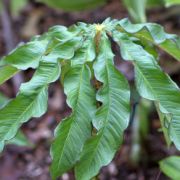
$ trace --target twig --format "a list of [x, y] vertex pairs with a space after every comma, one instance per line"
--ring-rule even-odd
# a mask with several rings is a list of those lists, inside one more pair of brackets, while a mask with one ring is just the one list
[[9, 15], [7, 7], [9, 3], [8, 2], [7, 0], [3, 0], [2, 3], [3, 3], [2, 14], [1, 12], [2, 26], [3, 36], [6, 46], [6, 53], [10, 52], [14, 47], [15, 45], [15, 40], [13, 34], [11, 25], [11, 21]]
[[[16, 44], [14, 35], [12, 25], [10, 16], [8, 12], [8, 8], [9, 2], [8, 0], [3, 0], [2, 2], [3, 6], [1, 14], [2, 24], [2, 28], [4, 41], [6, 45], [6, 54], [10, 52], [15, 46]], [[21, 73], [18, 74], [12, 78], [13, 85], [14, 87], [15, 93], [17, 93], [20, 85], [22, 83], [23, 79], [22, 77], [23, 77]]]
[[161, 175], [161, 172], [160, 169], [155, 180], [159, 180], [159, 179]]

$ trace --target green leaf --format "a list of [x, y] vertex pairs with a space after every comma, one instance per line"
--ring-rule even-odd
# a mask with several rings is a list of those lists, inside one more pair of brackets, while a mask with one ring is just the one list
[[135, 75], [136, 85], [139, 92], [141, 96], [147, 99], [151, 100], [156, 101], [162, 113], [167, 115], [171, 117], [171, 121], [166, 123], [168, 123], [168, 130], [170, 138], [174, 143], [179, 150], [180, 148], [180, 120], [179, 122], [180, 116], [180, 91], [177, 85], [172, 81], [168, 75], [163, 72], [157, 63], [156, 59], [142, 48], [141, 46], [136, 44], [131, 41], [127, 35], [114, 33], [114, 38], [119, 44], [121, 49], [121, 53], [124, 59], [133, 61], [135, 68]]
[[55, 179], [59, 176], [66, 172], [67, 170], [71, 169], [79, 158], [79, 155], [82, 149], [84, 143], [91, 135], [92, 126], [91, 125], [92, 118], [93, 118], [96, 106], [95, 99], [95, 93], [90, 83], [91, 77], [91, 73], [88, 66], [84, 65], [78, 66], [77, 65], [71, 67], [64, 76], [64, 80], [63, 84], [64, 84], [65, 93], [67, 96], [67, 103], [72, 109], [72, 115], [61, 122], [57, 127], [55, 133], [55, 139], [52, 145], [51, 150], [51, 154], [53, 161], [52, 160], [51, 170], [52, 178]]
[[162, 49], [168, 53], [173, 57], [179, 61], [180, 61], [180, 38], [179, 36], [165, 33], [163, 27], [157, 24], [153, 23], [135, 24], [131, 24], [131, 22], [127, 19], [122, 19], [119, 23], [120, 27], [116, 27], [119, 31], [128, 33], [128, 34], [133, 36], [136, 37], [142, 41], [148, 41], [152, 43], [156, 46]]
[[135, 0], [131, 1], [133, 0], [123, 0], [124, 3], [130, 15], [134, 22], [138, 23], [142, 23], [146, 22], [146, 4], [147, 0], [139, 0], [133, 1]]
[[49, 83], [54, 81], [59, 77], [60, 71], [59, 65], [57, 63], [45, 62], [41, 62], [39, 67], [30, 81], [21, 85], [19, 94], [18, 94], [16, 98], [9, 102], [6, 106], [1, 109], [0, 110], [0, 143], [3, 144], [8, 140], [12, 139], [16, 134], [21, 124], [27, 121], [32, 117], [39, 117], [46, 112], [47, 106], [47, 88]]
[[26, 94], [26, 95], [30, 94], [34, 94], [36, 93], [43, 88], [48, 86], [48, 84], [55, 81], [59, 78], [60, 72], [60, 64], [52, 62], [42, 61], [41, 60], [40, 64], [39, 68], [38, 68], [33, 77], [30, 81], [21, 85], [20, 89], [20, 93]]
[[6, 66], [0, 66], [0, 86], [2, 84], [9, 79], [19, 72], [19, 70], [18, 69], [14, 67], [9, 65], [4, 65]]
[[70, 59], [74, 56], [75, 52], [79, 47], [82, 43], [82, 37], [76, 37], [72, 39], [65, 42], [60, 42], [56, 44], [58, 45], [53, 46], [53, 47], [49, 54], [47, 56], [43, 57], [47, 60], [47, 59], [52, 61], [52, 60], [56, 62], [58, 60], [56, 59], [65, 60], [63, 59], [67, 60]]
[[180, 178], [180, 165], [179, 167], [180, 161], [180, 157], [178, 156], [171, 156], [169, 157], [164, 159], [159, 162], [160, 167], [161, 171], [169, 177], [173, 179], [171, 180], [179, 180]]
[[[57, 60], [58, 59], [63, 60], [67, 60], [71, 59], [74, 55], [76, 50], [81, 46], [83, 42], [83, 38], [81, 34], [83, 30], [82, 27], [74, 26], [69, 27], [71, 28], [67, 28], [63, 26], [55, 26], [51, 28], [50, 28], [48, 32], [49, 33], [44, 34], [44, 38], [45, 40], [47, 39], [49, 43], [48, 44], [46, 50], [46, 52], [42, 58], [44, 60], [56, 62]], [[85, 26], [86, 28], [86, 23]]]
[[[20, 146], [32, 146], [32, 145], [27, 138], [23, 133], [23, 132], [19, 130], [15, 137], [12, 139], [6, 142], [6, 144], [14, 144]], [[9, 101], [10, 100], [1, 93], [0, 94], [0, 108], [4, 107]], [[0, 146], [0, 153], [2, 149], [1, 148]]]
[[25, 70], [29, 68], [37, 68], [39, 64], [39, 60], [40, 61], [42, 56], [45, 52], [47, 44], [43, 41], [34, 41], [21, 45], [11, 52], [10, 53], [10, 54], [5, 57], [4, 57], [2, 61], [13, 66], [18, 69]]
[[[28, 140], [24, 134], [20, 131], [18, 131], [18, 132], [14, 138], [6, 142], [8, 143], [5, 144], [14, 144], [20, 146], [30, 146], [32, 145]], [[9, 101], [10, 100], [1, 93], [0, 94], [0, 108], [4, 107]], [[0, 146], [0, 153], [2, 149], [1, 148]]]
[[164, 0], [166, 4], [167, 7], [174, 5], [180, 5], [180, 0]]
[[58, 8], [68, 11], [76, 11], [88, 9], [95, 8], [104, 4], [105, 4], [106, 0], [75, 0], [74, 2], [74, 0], [70, 2], [66, 0], [37, 0], [44, 3], [45, 3], [50, 6], [54, 8]]
[[72, 39], [72, 38], [76, 36], [80, 33], [81, 29], [80, 27], [75, 25], [70, 27], [71, 28], [64, 27], [66, 26], [57, 25], [56, 26], [52, 26], [54, 27], [49, 28], [48, 32], [48, 36], [50, 36], [53, 40], [53, 38], [57, 38], [59, 41], [64, 42], [65, 42]]
[[107, 165], [111, 161], [119, 147], [122, 141], [123, 137], [123, 132], [125, 128], [127, 128], [129, 120], [129, 115], [130, 107], [129, 109], [130, 94], [128, 84], [124, 77], [120, 73], [114, 66], [113, 61], [113, 54], [111, 50], [110, 42], [104, 33], [100, 43], [100, 51], [98, 55], [97, 60], [94, 65], [94, 69], [97, 80], [103, 83], [103, 87], [98, 92], [97, 96], [97, 100], [102, 102], [103, 104], [97, 111], [93, 123], [98, 131], [98, 133], [87, 141], [83, 149], [80, 160], [75, 168], [76, 176], [77, 180], [88, 180], [97, 174], [101, 167]]
[[27, 121], [32, 117], [38, 117], [42, 115], [46, 111], [47, 105], [47, 88], [43, 88], [42, 90], [37, 93], [30, 96], [28, 95], [20, 94], [13, 100], [8, 103], [4, 108], [0, 110], [0, 141], [3, 143], [8, 140], [12, 139], [16, 134], [21, 124]]

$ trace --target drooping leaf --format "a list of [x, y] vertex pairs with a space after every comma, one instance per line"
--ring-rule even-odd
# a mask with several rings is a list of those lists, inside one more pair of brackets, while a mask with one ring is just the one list
[[[5, 144], [14, 144], [20, 146], [31, 146], [32, 144], [28, 141], [27, 137], [23, 134], [23, 132], [19, 130], [15, 137], [12, 139], [6, 142], [8, 143]], [[0, 94], [0, 108], [4, 107], [7, 103], [8, 103], [9, 99], [1, 93]], [[0, 147], [0, 151], [1, 153], [1, 149]]]
[[68, 60], [72, 58], [74, 56], [75, 52], [82, 43], [82, 37], [78, 37], [74, 38], [65, 42], [60, 42], [56, 44], [58, 45], [53, 46], [53, 48], [49, 54], [45, 57], [47, 59], [56, 61], [57, 59], [61, 59], [61, 60], [65, 59]]
[[0, 86], [2, 84], [9, 79], [19, 72], [19, 70], [18, 69], [14, 67], [9, 65], [4, 65], [6, 66], [0, 66]]
[[106, 0], [74, 0], [70, 2], [66, 0], [37, 0], [44, 3], [45, 3], [50, 6], [54, 8], [58, 8], [68, 11], [76, 11], [88, 9], [95, 8], [104, 4], [105, 4]]
[[110, 45], [109, 41], [104, 33], [102, 39], [100, 42], [100, 51], [94, 66], [95, 75], [98, 81], [102, 82], [103, 86], [100, 90], [97, 95], [97, 100], [102, 102], [103, 104], [97, 111], [93, 123], [98, 131], [98, 133], [86, 142], [82, 152], [80, 160], [75, 168], [76, 178], [79, 180], [89, 180], [97, 174], [101, 167], [107, 165], [111, 161], [119, 147], [122, 141], [123, 137], [123, 132], [126, 127], [127, 129], [129, 118], [129, 107], [130, 95], [127, 81], [113, 65], [113, 56]]
[[[83, 27], [73, 26], [69, 28], [69, 29], [63, 26], [55, 26], [51, 28], [50, 28], [48, 32], [40, 36], [37, 36], [33, 37], [31, 41], [25, 44], [20, 45], [6, 56], [0, 61], [0, 75], [2, 70], [2, 76], [0, 76], [0, 85], [1, 84], [14, 75], [20, 71], [17, 69], [25, 70], [29, 68], [37, 68], [42, 58], [42, 57], [48, 61], [52, 59], [55, 63], [57, 59], [57, 58], [64, 59], [62, 58], [68, 59], [72, 58], [74, 56], [75, 50], [80, 46], [78, 45], [82, 43], [82, 37], [77, 35], [82, 31]], [[84, 28], [86, 28], [86, 24], [84, 24]]]
[[[81, 46], [82, 46], [84, 40], [81, 34], [79, 33], [83, 33], [80, 31], [84, 31], [82, 28], [82, 27], [73, 26], [69, 28], [67, 28], [63, 26], [55, 26], [51, 28], [50, 28], [47, 34], [47, 39], [49, 39], [49, 43], [48, 43], [46, 51], [45, 56], [43, 56], [43, 59], [50, 61], [56, 62], [57, 60], [58, 59], [63, 60], [67, 60], [71, 59], [74, 55], [76, 50]], [[84, 26], [86, 27], [86, 23]]]
[[27, 121], [32, 117], [39, 117], [46, 112], [47, 106], [47, 88], [49, 83], [54, 81], [59, 77], [60, 71], [59, 65], [57, 63], [45, 62], [41, 62], [39, 67], [33, 77], [30, 81], [21, 85], [19, 94], [18, 94], [16, 98], [10, 101], [6, 106], [1, 109], [0, 110], [0, 140], [1, 144], [3, 144], [8, 140], [12, 139], [16, 134], [21, 124]]
[[81, 28], [76, 26], [76, 25], [73, 26], [69, 28], [66, 27], [61, 25], [58, 25], [54, 26], [50, 28], [49, 27], [48, 34], [53, 40], [53, 38], [57, 38], [57, 39], [62, 42], [66, 42], [66, 41], [70, 40], [77, 35], [78, 35], [78, 34], [81, 30]]
[[180, 157], [178, 156], [171, 156], [169, 157], [164, 159], [159, 162], [160, 167], [161, 171], [173, 180], [179, 180], [180, 178], [180, 165], [179, 167], [180, 161]]
[[3, 144], [4, 142], [4, 141], [12, 139], [15, 135], [20, 125], [28, 120], [32, 117], [38, 117], [42, 115], [46, 110], [47, 106], [47, 90], [46, 88], [42, 88], [38, 93], [30, 95], [19, 94], [16, 98], [8, 103], [4, 108], [0, 110], [0, 140]]
[[43, 41], [42, 42], [36, 41], [31, 41], [33, 42], [29, 42], [26, 44], [21, 45], [15, 49], [8, 55], [4, 57], [2, 61], [7, 64], [11, 65], [18, 69], [25, 70], [29, 68], [37, 68], [41, 59], [42, 56], [45, 52], [47, 44]]
[[128, 19], [122, 19], [119, 23], [120, 26], [116, 28], [122, 32], [125, 32], [142, 40], [151, 42], [152, 43], [162, 49], [168, 53], [172, 56], [179, 61], [180, 61], [180, 38], [179, 36], [165, 33], [163, 27], [157, 24], [153, 23], [132, 24]]
[[127, 35], [114, 33], [114, 39], [119, 43], [121, 50], [121, 54], [124, 59], [133, 61], [135, 68], [135, 74], [136, 86], [141, 96], [147, 99], [152, 100], [157, 102], [161, 112], [171, 117], [171, 121], [166, 123], [169, 125], [167, 126], [170, 138], [174, 143], [179, 150], [180, 148], [180, 120], [179, 122], [180, 116], [180, 90], [176, 84], [170, 78], [167, 74], [163, 72], [157, 63], [156, 59], [142, 48], [140, 45], [138, 45], [131, 41]]
[[67, 96], [67, 103], [72, 109], [72, 114], [67, 118], [60, 123], [56, 129], [55, 134], [55, 139], [52, 145], [51, 154], [53, 159], [51, 169], [52, 178], [55, 179], [62, 174], [73, 167], [76, 162], [79, 158], [79, 155], [82, 149], [84, 142], [91, 136], [91, 132], [92, 128], [91, 123], [95, 110], [96, 106], [95, 101], [95, 93], [93, 89], [90, 84], [91, 74], [88, 65], [77, 65], [71, 67], [64, 76], [64, 80], [63, 84], [64, 84], [65, 93]]

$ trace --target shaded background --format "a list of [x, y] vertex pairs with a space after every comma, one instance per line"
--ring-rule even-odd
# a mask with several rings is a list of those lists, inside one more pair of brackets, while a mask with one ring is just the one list
[[[57, 124], [66, 116], [70, 113], [70, 109], [66, 106], [65, 96], [59, 82], [57, 82], [50, 86], [49, 93], [49, 108], [47, 113], [42, 117], [38, 119], [32, 119], [22, 127], [22, 131], [28, 139], [29, 143], [29, 147], [12, 145], [8, 145], [0, 156], [0, 180], [50, 180], [49, 167], [51, 160], [49, 153], [51, 142], [53, 138], [53, 131]], [[56, 25], [63, 25], [68, 26], [80, 21], [91, 23], [100, 23], [108, 17], [120, 19], [128, 17], [128, 13], [121, 0], [109, 0], [107, 4], [101, 7], [91, 10], [80, 12], [65, 12], [61, 10], [54, 9], [34, 1], [29, 1], [21, 11], [13, 13], [10, 9], [10, 1], [6, 0], [5, 5], [0, 15], [0, 57], [6, 54], [14, 48], [18, 43], [28, 41], [32, 36], [46, 32], [49, 27]], [[102, 169], [99, 178], [103, 180], [147, 180], [164, 180], [168, 179], [159, 171], [158, 161], [167, 156], [177, 154], [175, 147], [167, 148], [163, 135], [159, 130], [160, 126], [160, 122], [153, 106], [149, 102], [145, 102], [145, 109], [142, 113], [148, 120], [148, 134], [143, 138], [143, 142], [139, 143], [135, 142], [134, 138], [137, 134], [135, 127], [136, 125], [133, 120], [138, 121], [140, 117], [134, 116], [132, 120], [131, 125], [126, 131], [124, 139], [124, 143], [114, 159], [108, 166]], [[148, 22], [156, 22], [164, 26], [167, 32], [172, 33], [180, 34], [180, 10], [175, 7], [170, 8], [158, 7], [147, 11]], [[7, 97], [11, 98], [15, 97], [21, 83], [30, 79], [33, 73], [32, 69], [19, 74], [12, 79], [0, 86], [0, 92]], [[168, 55], [160, 51], [160, 63], [163, 69], [171, 75], [172, 79], [180, 85], [180, 63], [175, 61]], [[132, 64], [128, 62], [118, 61], [120, 57], [116, 55], [117, 65], [118, 69], [122, 71], [133, 85], [134, 75]], [[73, 174], [70, 172], [59, 179], [68, 180], [74, 180]], [[132, 111], [136, 114], [135, 110], [138, 103], [137, 99], [132, 99]], [[117, 55], [118, 49], [114, 44], [113, 49]], [[136, 155], [135, 146], [141, 149]], [[146, 111], [146, 107], [150, 107], [150, 111]]]

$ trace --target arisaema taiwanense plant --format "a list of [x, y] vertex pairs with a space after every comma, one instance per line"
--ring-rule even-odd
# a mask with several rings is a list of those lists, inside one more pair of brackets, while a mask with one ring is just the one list
[[55, 137], [51, 147], [52, 164], [50, 168], [52, 179], [55, 179], [74, 167], [76, 180], [88, 180], [97, 175], [101, 167], [109, 164], [122, 144], [124, 130], [128, 127], [130, 112], [130, 92], [128, 83], [125, 77], [116, 67], [114, 63], [114, 56], [111, 46], [113, 40], [120, 48], [121, 57], [126, 61], [131, 61], [134, 66], [136, 87], [140, 95], [144, 98], [155, 102], [157, 107], [164, 117], [160, 124], [167, 130], [163, 131], [174, 144], [179, 151], [180, 149], [180, 92], [179, 88], [165, 72], [161, 68], [158, 63], [156, 55], [150, 49], [145, 46], [146, 43], [151, 44], [165, 51], [179, 61], [180, 59], [180, 41], [179, 37], [175, 35], [167, 34], [160, 25], [152, 23], [136, 24], [131, 24], [128, 19], [116, 20], [107, 19], [101, 24], [92, 24], [79, 23], [68, 28], [61, 26], [57, 26], [50, 28], [48, 32], [40, 36], [34, 37], [30, 42], [20, 45], [0, 61], [0, 85], [20, 71], [32, 68], [36, 70], [31, 80], [22, 84], [16, 97], [0, 110], [0, 146], [2, 150], [5, 143], [14, 137], [21, 125], [33, 117], [40, 117], [47, 111], [48, 91], [49, 84], [54, 82], [60, 80], [67, 98], [67, 104], [72, 110], [71, 115], [60, 122], [55, 131]]

